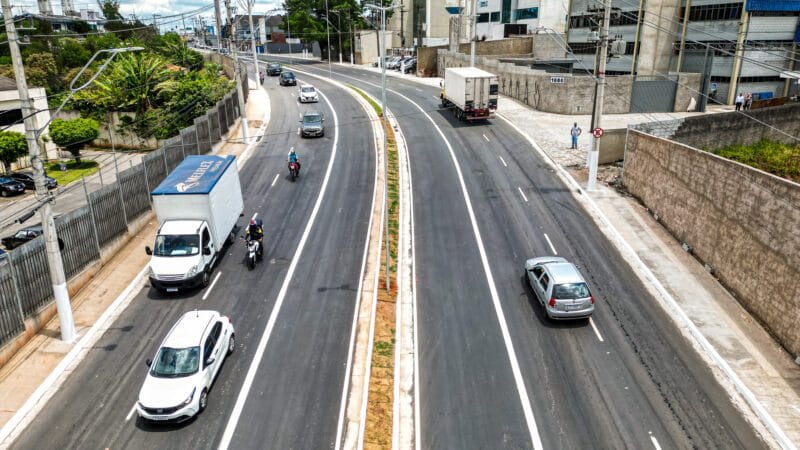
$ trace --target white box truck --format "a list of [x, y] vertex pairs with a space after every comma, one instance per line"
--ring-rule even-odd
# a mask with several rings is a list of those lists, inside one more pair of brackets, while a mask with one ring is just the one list
[[451, 108], [458, 119], [468, 121], [489, 119], [494, 118], [494, 113], [497, 109], [498, 93], [498, 77], [491, 73], [472, 67], [464, 67], [462, 68], [446, 68], [444, 80], [442, 84], [441, 99], [442, 107]]
[[233, 156], [193, 155], [185, 158], [151, 193], [153, 207], [160, 224], [153, 248], [146, 247], [147, 254], [151, 256], [149, 267], [149, 277], [152, 287], [163, 292], [173, 292], [184, 289], [208, 285], [211, 272], [225, 244], [232, 242], [235, 237], [234, 228], [243, 211], [243, 198], [236, 163]]

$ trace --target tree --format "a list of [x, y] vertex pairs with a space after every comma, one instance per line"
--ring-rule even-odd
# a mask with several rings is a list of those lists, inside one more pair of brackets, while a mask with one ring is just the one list
[[27, 143], [24, 135], [21, 133], [13, 131], [0, 131], [0, 161], [3, 165], [6, 172], [11, 172], [11, 164], [17, 159], [26, 155], [28, 151]]
[[68, 150], [73, 156], [78, 164], [80, 162], [80, 150], [87, 144], [99, 136], [99, 125], [97, 121], [90, 119], [79, 118], [71, 120], [54, 119], [49, 126], [49, 136], [57, 145]]
[[58, 76], [58, 67], [55, 59], [51, 53], [47, 52], [35, 53], [28, 56], [25, 65], [26, 78], [30, 87], [44, 87], [50, 89], [57, 88], [59, 83]]
[[100, 77], [95, 82], [95, 89], [86, 95], [88, 100], [92, 100], [104, 106], [106, 110], [114, 110], [133, 111], [139, 114], [143, 113], [151, 106], [157, 84], [168, 79], [169, 70], [164, 67], [166, 62], [162, 57], [153, 54], [135, 53], [125, 53], [118, 56]]
[[84, 34], [88, 33], [93, 30], [90, 25], [86, 21], [80, 20], [76, 20], [72, 22], [71, 27], [74, 32], [80, 34]]
[[83, 45], [82, 43], [72, 38], [63, 38], [60, 43], [60, 48], [57, 54], [59, 65], [65, 68], [81, 67], [85, 65], [92, 55]]
[[[333, 11], [344, 11], [351, 10], [358, 23], [362, 6], [354, 0], [329, 0], [327, 8], [325, 0], [285, 0], [283, 4], [284, 9], [291, 12], [288, 22], [288, 28], [292, 29], [292, 34], [302, 36], [303, 41], [307, 43], [315, 41], [319, 42], [323, 55], [323, 59], [328, 59], [330, 50], [327, 45], [329, 26], [325, 19], [326, 13], [330, 13], [329, 22], [336, 24], [341, 22], [343, 33], [347, 20], [337, 20]], [[335, 27], [330, 27], [331, 42], [338, 41]], [[373, 2], [383, 6], [392, 5], [392, 0], [376, 0]], [[391, 11], [387, 11], [387, 21], [391, 15]], [[283, 29], [287, 28], [285, 17]], [[347, 18], [348, 14], [343, 14], [342, 19]]]
[[98, 0], [98, 5], [101, 10], [103, 15], [107, 20], [112, 21], [120, 21], [124, 19], [122, 15], [119, 12], [119, 7], [120, 5], [118, 0]]

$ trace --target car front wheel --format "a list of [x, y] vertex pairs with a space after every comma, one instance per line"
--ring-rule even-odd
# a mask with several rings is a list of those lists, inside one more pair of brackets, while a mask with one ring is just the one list
[[235, 334], [231, 334], [229, 341], [227, 352], [228, 356], [234, 352], [235, 348]]
[[207, 389], [204, 388], [201, 393], [199, 398], [198, 409], [198, 413], [200, 413], [204, 411], [207, 405], [207, 399], [208, 395], [207, 393]]

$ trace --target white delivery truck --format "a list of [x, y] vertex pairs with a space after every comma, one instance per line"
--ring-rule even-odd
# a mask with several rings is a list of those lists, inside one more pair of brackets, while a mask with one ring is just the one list
[[243, 200], [236, 162], [233, 156], [193, 155], [185, 158], [151, 194], [153, 207], [160, 224], [153, 248], [146, 247], [147, 254], [152, 256], [149, 266], [149, 278], [152, 286], [161, 292], [174, 292], [182, 289], [208, 285], [211, 272], [225, 244], [232, 242], [235, 237], [234, 228], [243, 211]]
[[498, 77], [491, 73], [472, 67], [465, 67], [461, 68], [446, 68], [444, 80], [442, 84], [441, 99], [442, 107], [451, 108], [458, 119], [470, 121], [494, 118], [494, 113], [497, 109], [498, 93]]

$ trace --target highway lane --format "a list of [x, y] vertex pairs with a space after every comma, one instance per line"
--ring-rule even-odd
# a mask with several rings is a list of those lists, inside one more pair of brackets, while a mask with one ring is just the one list
[[[272, 107], [271, 120], [264, 139], [240, 174], [244, 191], [246, 215], [257, 211], [264, 220], [266, 252], [265, 261], [249, 272], [243, 264], [244, 248], [240, 241], [231, 247], [215, 272], [221, 277], [205, 301], [201, 291], [163, 299], [146, 287], [101, 339], [42, 412], [15, 443], [13, 448], [208, 448], [215, 446], [224, 429], [258, 342], [300, 238], [298, 231], [305, 227], [321, 188], [322, 176], [330, 162], [332, 127], [328, 122], [328, 138], [303, 141], [297, 134], [300, 107], [295, 102], [296, 91], [291, 88], [280, 88], [271, 77], [264, 87], [269, 90]], [[231, 316], [237, 331], [237, 350], [225, 363], [210, 394], [208, 409], [195, 420], [177, 426], [155, 427], [131, 417], [130, 413], [147, 369], [142, 361], [154, 353], [159, 341], [181, 313], [195, 308], [215, 308]], [[333, 209], [355, 222], [368, 220], [355, 196], [340, 204], [333, 204], [330, 196], [321, 210]], [[298, 146], [303, 164], [301, 178], [295, 183], [290, 183], [285, 165], [286, 151], [293, 145]], [[325, 265], [318, 268], [320, 274], [338, 273], [342, 278], [359, 276], [360, 266]], [[312, 334], [307, 340], [322, 345], [315, 337], [346, 341], [350, 334], [346, 325], [323, 336]], [[352, 186], [349, 179], [334, 172], [328, 190], [348, 192]], [[350, 141], [353, 151], [371, 149], [373, 140], [369, 133], [361, 133], [362, 138]], [[309, 355], [300, 354], [280, 362], [286, 367], [307, 365]], [[359, 246], [338, 246], [338, 254], [362, 256], [363, 234]], [[279, 327], [288, 327], [296, 320], [288, 314], [282, 314]], [[336, 107], [353, 108], [355, 102], [342, 98]], [[312, 245], [305, 250], [310, 258], [322, 257]], [[339, 414], [333, 414], [327, 420], [335, 426]], [[304, 286], [308, 279], [300, 278], [293, 282]], [[303, 300], [292, 295], [286, 304]], [[316, 105], [330, 115], [325, 104]], [[343, 361], [329, 362], [332, 368]], [[331, 399], [337, 408], [341, 400]], [[321, 354], [319, 358], [324, 361], [329, 355]], [[354, 224], [353, 234], [360, 230]], [[298, 390], [307, 388], [297, 383]], [[336, 246], [335, 240], [327, 245]]]
[[[547, 168], [522, 137], [501, 120], [469, 126], [454, 121], [448, 111], [437, 111], [436, 90], [391, 78], [390, 87], [417, 101], [442, 129], [456, 152], [484, 239], [491, 266], [530, 397], [538, 429], [545, 448], [582, 448], [595, 446], [648, 448], [657, 442], [665, 448], [698, 446], [705, 448], [758, 448], [764, 445], [734, 407], [709, 370], [568, 191]], [[461, 194], [453, 187], [450, 156], [431, 139], [410, 143], [415, 200], [415, 219], [420, 360], [422, 448], [462, 448], [531, 446], [518, 438], [525, 433], [516, 406], [491, 407], [497, 385], [503, 386], [504, 401], [514, 396], [514, 383], [487, 367], [486, 360], [503, 351], [495, 338], [488, 354], [481, 342], [492, 341], [493, 313], [486, 308], [486, 289], [465, 297], [462, 284], [472, 285], [481, 266], [468, 258], [471, 230], [455, 223], [463, 214], [452, 216], [452, 209], [439, 210], [435, 197], [444, 197], [454, 204]], [[598, 297], [598, 310], [593, 320], [598, 332], [588, 323], [547, 324], [522, 277], [522, 264], [528, 256], [552, 253], [553, 249], [579, 264]], [[389, 94], [390, 107], [411, 139], [432, 134], [423, 130], [432, 127], [400, 97]], [[359, 71], [337, 68], [340, 73], [371, 81], [379, 77]], [[447, 233], [461, 237], [461, 245], [449, 244]], [[448, 267], [450, 275], [441, 276], [436, 266]], [[360, 85], [378, 97], [379, 92], [374, 86]], [[479, 389], [485, 383], [489, 396]]]

